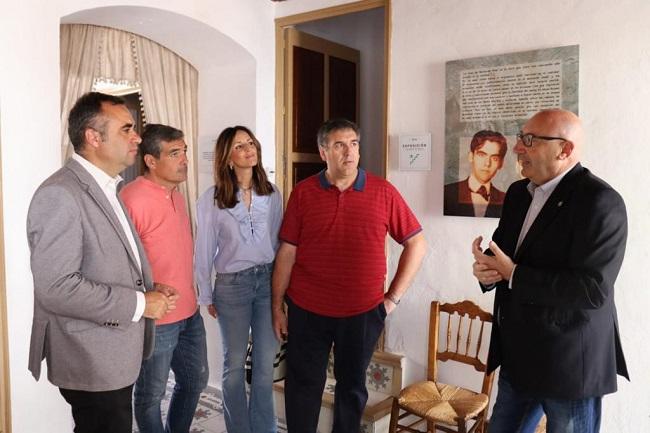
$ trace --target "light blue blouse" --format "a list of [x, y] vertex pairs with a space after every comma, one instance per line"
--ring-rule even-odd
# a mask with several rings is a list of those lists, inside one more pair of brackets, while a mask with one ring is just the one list
[[273, 262], [278, 246], [278, 234], [282, 219], [282, 197], [274, 184], [272, 195], [260, 196], [253, 191], [250, 213], [242, 201], [241, 190], [237, 194], [239, 202], [231, 209], [219, 209], [214, 200], [214, 186], [203, 193], [197, 202], [197, 226], [194, 263], [195, 278], [199, 288], [199, 296], [198, 301], [200, 305], [208, 305], [212, 303], [212, 292], [213, 288], [212, 269], [217, 273], [234, 273], [258, 265]]

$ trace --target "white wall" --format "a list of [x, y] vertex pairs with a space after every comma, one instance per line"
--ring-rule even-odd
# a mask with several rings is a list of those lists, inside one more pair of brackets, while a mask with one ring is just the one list
[[[243, 117], [239, 122], [252, 124], [261, 142], [269, 145], [264, 155], [265, 166], [273, 168], [274, 164], [274, 48], [273, 3], [254, 0], [240, 0], [235, 3], [225, 0], [208, 1], [200, 0], [180, 2], [169, 0], [115, 1], [99, 0], [55, 0], [51, 1], [25, 0], [20, 2], [2, 3], [0, 15], [0, 91], [2, 123], [2, 156], [5, 240], [7, 298], [13, 432], [62, 432], [71, 430], [70, 410], [56, 390], [44, 377], [36, 383], [26, 369], [33, 303], [32, 284], [25, 230], [26, 213], [31, 196], [39, 183], [61, 165], [58, 150], [60, 97], [59, 92], [59, 25], [62, 18], [83, 10], [115, 4], [155, 8], [180, 15], [165, 29], [152, 29], [168, 46], [180, 43], [179, 53], [189, 57], [200, 54], [201, 50], [191, 51], [191, 47], [205, 45], [205, 50], [211, 47], [205, 28], [191, 23], [184, 16], [199, 22], [232, 39], [247, 52], [255, 67], [249, 72], [240, 74], [241, 87], [230, 86], [226, 95], [232, 105], [231, 116], [224, 114], [210, 98], [223, 98], [223, 90], [218, 82], [202, 83], [200, 89], [200, 127], [203, 132], [198, 141], [209, 146], [225, 123], [234, 122], [236, 114]], [[216, 354], [212, 357], [213, 376], [212, 383], [219, 380], [220, 358]], [[146, 21], [132, 23], [126, 15], [120, 22], [148, 27]], [[212, 334], [216, 334], [216, 323], [211, 320]], [[161, 17], [156, 11], [151, 11], [150, 18]], [[207, 63], [199, 59], [189, 59], [193, 63]], [[232, 70], [221, 74], [237, 75]], [[240, 102], [251, 107], [242, 109]]]
[[377, 8], [372, 10], [295, 25], [297, 29], [353, 48], [360, 51], [360, 117], [358, 121], [362, 132], [361, 141], [361, 166], [376, 174], [382, 175], [384, 170], [382, 113], [383, 102], [384, 64], [384, 8]]
[[[650, 294], [645, 273], [650, 257], [650, 202], [637, 183], [646, 173], [645, 125], [650, 114], [647, 104], [650, 94], [645, 78], [650, 76], [650, 34], [647, 30], [650, 6], [641, 0], [622, 0], [618, 2], [550, 0], [545, 2], [508, 0], [486, 3], [473, 0], [395, 0], [393, 6], [391, 81], [389, 128], [391, 138], [389, 179], [401, 190], [422, 221], [430, 247], [424, 266], [409, 294], [388, 322], [388, 348], [408, 354], [407, 379], [411, 381], [424, 376], [427, 310], [423, 305], [434, 297], [446, 301], [470, 298], [490, 309], [491, 295], [481, 296], [470, 274], [469, 243], [477, 234], [490, 235], [496, 221], [442, 217], [444, 102], [444, 62], [456, 59], [580, 43], [580, 112], [586, 124], [588, 144], [583, 163], [618, 189], [627, 202], [630, 225], [628, 250], [617, 286], [617, 301], [623, 342], [633, 382], [619, 381], [620, 392], [604, 399], [603, 433], [650, 432], [650, 371], [647, 367], [650, 349], [643, 339]], [[25, 0], [0, 6], [0, 88], [5, 239], [13, 425], [14, 433], [70, 431], [69, 411], [56, 389], [42, 379], [37, 384], [26, 371], [32, 304], [32, 285], [24, 226], [29, 199], [40, 182], [58, 167], [59, 108], [58, 31], [60, 17], [85, 9], [116, 4], [117, 0]], [[124, 4], [161, 8], [199, 20], [227, 35], [250, 52], [255, 61], [255, 131], [264, 145], [274, 143], [274, 48], [273, 15], [282, 16], [348, 2], [344, 0], [287, 1], [276, 5], [260, 0], [192, 0], [184, 2], [156, 0], [120, 1]], [[433, 141], [432, 171], [423, 173], [397, 171], [396, 135], [430, 130]], [[442, 372], [451, 381], [461, 380], [462, 371]], [[390, 265], [394, 271], [398, 248], [390, 247]], [[270, 146], [265, 148], [265, 161], [274, 159]]]

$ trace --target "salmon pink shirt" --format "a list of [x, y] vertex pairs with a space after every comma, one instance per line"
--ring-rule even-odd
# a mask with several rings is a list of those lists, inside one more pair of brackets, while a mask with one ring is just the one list
[[190, 222], [183, 195], [175, 188], [171, 190], [140, 176], [123, 188], [120, 195], [140, 237], [152, 270], [154, 282], [172, 286], [181, 294], [176, 303], [176, 309], [169, 312], [163, 318], [156, 321], [156, 325], [170, 324], [188, 318], [197, 311], [196, 293], [193, 281], [193, 245]]

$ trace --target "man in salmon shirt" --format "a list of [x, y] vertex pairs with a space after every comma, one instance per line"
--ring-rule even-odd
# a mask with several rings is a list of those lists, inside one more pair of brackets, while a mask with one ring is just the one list
[[[207, 384], [208, 370], [205, 329], [197, 304], [193, 278], [193, 245], [190, 222], [183, 196], [178, 190], [178, 185], [187, 180], [187, 148], [182, 131], [165, 125], [148, 124], [143, 132], [140, 153], [144, 163], [145, 174], [123, 188], [120, 194], [139, 235], [151, 265], [155, 287], [162, 291], [176, 292], [179, 296], [175, 309], [156, 321], [156, 332], [154, 352], [151, 358], [144, 361], [134, 389], [134, 412], [140, 433], [189, 432], [200, 394]], [[174, 373], [176, 383], [165, 423], [161, 419], [160, 403], [165, 394], [170, 367]]]

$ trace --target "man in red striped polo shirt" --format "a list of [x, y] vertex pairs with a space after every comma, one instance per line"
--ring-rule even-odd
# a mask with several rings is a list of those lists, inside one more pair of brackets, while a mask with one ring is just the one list
[[[277, 254], [273, 278], [273, 326], [278, 339], [288, 338], [287, 371], [285, 386], [285, 404], [288, 432], [316, 432], [329, 354], [334, 345], [334, 374], [337, 381], [335, 395], [333, 432], [358, 433], [362, 414], [368, 396], [365, 384], [365, 373], [386, 317], [398, 304], [420, 266], [426, 247], [421, 226], [399, 193], [390, 183], [359, 168], [359, 131], [357, 125], [345, 119], [334, 119], [323, 124], [318, 133], [318, 146], [321, 157], [326, 163], [327, 169], [297, 184], [290, 196], [280, 233], [281, 245]], [[384, 295], [386, 269], [385, 243], [387, 233], [403, 247], [397, 270], [388, 290]], [[289, 307], [289, 323], [283, 308], [285, 300]]]

